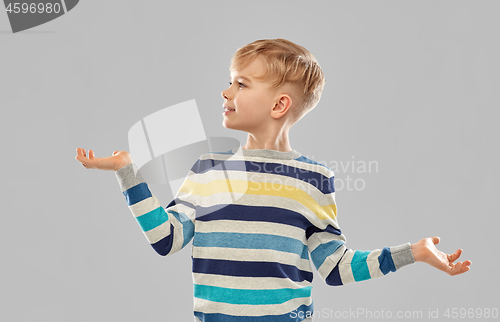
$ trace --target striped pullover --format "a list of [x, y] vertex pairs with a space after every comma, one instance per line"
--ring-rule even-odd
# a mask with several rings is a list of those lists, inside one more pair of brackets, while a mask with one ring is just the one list
[[203, 154], [192, 167], [172, 202], [164, 209], [150, 190], [133, 162], [115, 172], [122, 191], [132, 212], [151, 245], [157, 253], [164, 256], [179, 251], [192, 240], [192, 265], [194, 288], [194, 320], [208, 322], [301, 321], [314, 312], [311, 294], [313, 275], [311, 261], [327, 284], [340, 285], [380, 277], [414, 262], [410, 243], [371, 251], [353, 250], [346, 248], [345, 239], [337, 222], [337, 209], [335, 201], [334, 174], [329, 168], [305, 157], [295, 150], [288, 152], [262, 149], [258, 150], [245, 150], [240, 147], [224, 152]]

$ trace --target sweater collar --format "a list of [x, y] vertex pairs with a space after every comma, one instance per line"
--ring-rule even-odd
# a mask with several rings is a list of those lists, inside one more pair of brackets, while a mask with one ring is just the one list
[[243, 149], [240, 145], [240, 147], [231, 149], [233, 153], [243, 154], [243, 156], [268, 158], [270, 159], [291, 160], [296, 159], [302, 155], [298, 151], [294, 150], [288, 152], [266, 149]]

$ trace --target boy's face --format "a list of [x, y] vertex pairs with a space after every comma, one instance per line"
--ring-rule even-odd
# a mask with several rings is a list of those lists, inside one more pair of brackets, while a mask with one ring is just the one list
[[230, 75], [231, 79], [229, 87], [221, 93], [224, 100], [223, 105], [235, 110], [227, 112], [226, 109], [223, 113], [223, 126], [227, 128], [244, 131], [250, 133], [255, 133], [265, 130], [268, 124], [272, 121], [271, 112], [279, 97], [278, 92], [272, 89], [269, 83], [261, 80], [257, 80], [254, 76], [261, 75], [265, 72], [265, 67], [261, 57], [257, 57], [248, 66], [241, 70], [232, 70]]

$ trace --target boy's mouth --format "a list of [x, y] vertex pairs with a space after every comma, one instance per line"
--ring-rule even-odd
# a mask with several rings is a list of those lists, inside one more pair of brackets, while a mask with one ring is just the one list
[[224, 112], [233, 111], [234, 111], [236, 110], [227, 106], [223, 106], [224, 108]]

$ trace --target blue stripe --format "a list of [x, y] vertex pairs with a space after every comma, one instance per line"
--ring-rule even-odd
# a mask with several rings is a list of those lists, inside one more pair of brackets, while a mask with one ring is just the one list
[[175, 198], [175, 199], [170, 202], [170, 204], [166, 207], [167, 211], [169, 208], [179, 204], [182, 204], [186, 206], [195, 210], [197, 208], [194, 205], [186, 201], [180, 200], [179, 198]]
[[[337, 264], [327, 277], [325, 280], [325, 281], [328, 285], [335, 286], [339, 286], [343, 285], [342, 278], [341, 280], [339, 268], [338, 264]], [[343, 257], [347, 251], [347, 249], [345, 249], [344, 254], [341, 256]]]
[[143, 215], [136, 217], [136, 219], [138, 222], [143, 231], [148, 231], [153, 229], [168, 221], [168, 215], [165, 210], [161, 207], [159, 207]]
[[305, 280], [312, 282], [313, 277], [313, 273], [301, 270], [294, 266], [290, 265], [273, 262], [234, 261], [226, 260], [205, 259], [193, 258], [193, 273], [197, 273], [212, 274], [230, 276], [263, 277], [270, 277], [287, 278], [296, 282], [301, 282]]
[[168, 255], [170, 253], [171, 249], [173, 243], [174, 229], [173, 225], [170, 225], [170, 234], [157, 242], [152, 244], [151, 245], [156, 252], [161, 255], [164, 256]]
[[382, 273], [385, 275], [390, 272], [394, 272], [396, 271], [395, 264], [394, 264], [390, 250], [390, 248], [386, 247], [384, 247], [381, 253], [378, 258], [378, 259]]
[[335, 286], [339, 286], [343, 285], [339, 270], [338, 265], [334, 267], [334, 268], [330, 273], [325, 280], [325, 281], [327, 284], [328, 285]]
[[214, 302], [242, 305], [273, 305], [280, 304], [293, 299], [306, 297], [310, 297], [312, 286], [308, 286], [296, 289], [289, 288], [277, 289], [260, 289], [256, 290], [252, 289], [235, 289], [212, 286], [194, 284], [194, 297]]
[[323, 164], [318, 162], [305, 157], [302, 155], [296, 159], [295, 160], [306, 163], [317, 165], [323, 166], [323, 167], [328, 169], [328, 167]]
[[247, 316], [236, 316], [217, 313], [204, 313], [196, 311], [195, 310], [194, 315], [204, 322], [298, 322], [303, 321], [305, 317], [313, 316], [314, 309], [313, 308], [313, 304], [309, 305], [302, 305], [296, 309], [291, 312], [280, 315]]
[[333, 240], [331, 241], [320, 245], [314, 249], [311, 253], [311, 258], [317, 270], [318, 269], [319, 269], [327, 257], [333, 254], [337, 249], [343, 245], [344, 245], [344, 241]]
[[[334, 176], [328, 177], [315, 171], [295, 167], [287, 165], [281, 163], [269, 162], [243, 161], [244, 160], [234, 161], [206, 159], [207, 160], [200, 160], [199, 164], [192, 168], [192, 171], [198, 174], [210, 171], [233, 171], [252, 172], [266, 174], [272, 174], [290, 177], [306, 182], [314, 186], [322, 192], [322, 193], [327, 194], [334, 192]], [[305, 162], [303, 159], [299, 161]], [[320, 163], [312, 163], [316, 165]]]
[[152, 196], [150, 191], [146, 183], [141, 183], [131, 188], [130, 188], [123, 192], [124, 195], [126, 199], [128, 206], [130, 206], [134, 204]]
[[308, 248], [301, 241], [293, 238], [275, 235], [261, 234], [233, 233], [219, 232], [213, 232], [209, 233], [197, 233], [193, 241], [193, 246], [202, 247], [217, 247], [230, 248], [253, 249], [270, 249], [285, 252], [298, 254], [303, 259], [308, 259]]
[[183, 213], [179, 213], [171, 210], [168, 210], [169, 213], [172, 213], [175, 218], [182, 224], [183, 228], [183, 239], [184, 239], [183, 243], [182, 248], [186, 246], [194, 235], [194, 225], [192, 221]]
[[306, 237], [308, 240], [310, 236], [315, 233], [320, 232], [328, 232], [332, 234], [339, 235], [341, 235], [341, 230], [339, 229], [337, 229], [330, 225], [327, 225], [325, 229], [321, 229], [315, 226], [310, 226], [312, 227], [307, 228], [306, 233]]
[[297, 212], [282, 208], [259, 206], [250, 206], [230, 204], [221, 208], [221, 205], [210, 207], [205, 207], [197, 206], [196, 220], [202, 221], [225, 220], [233, 220], [259, 222], [270, 222], [283, 224], [301, 228], [305, 230], [312, 225], [303, 215]]
[[370, 253], [370, 251], [360, 251], [356, 250], [353, 256], [351, 263], [351, 267], [354, 279], [356, 282], [366, 280], [371, 278], [368, 266], [366, 262], [367, 257]]

